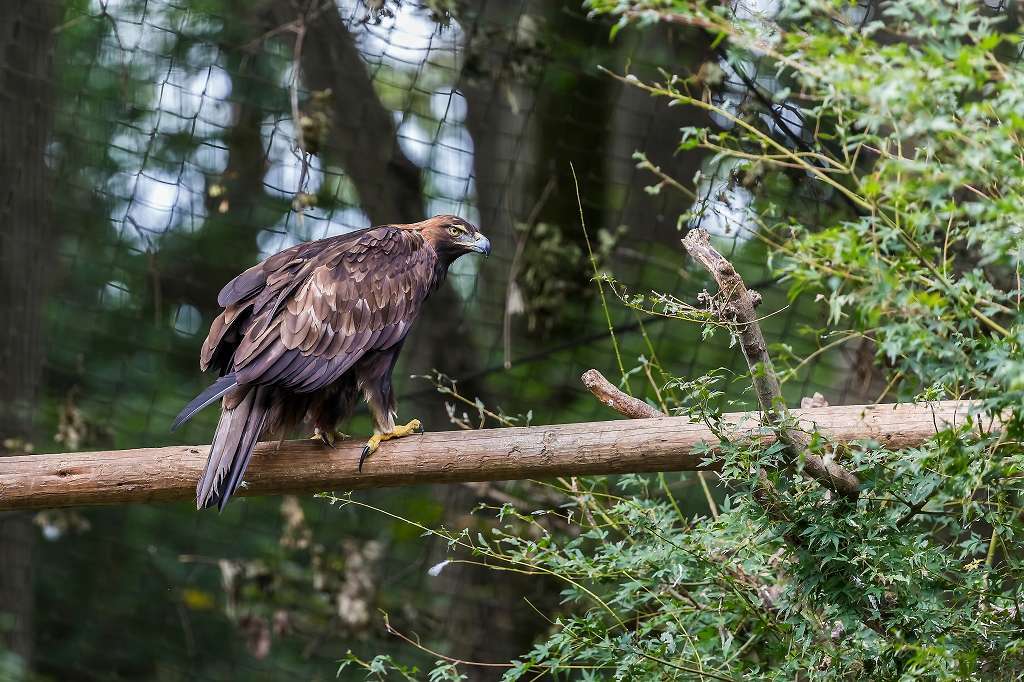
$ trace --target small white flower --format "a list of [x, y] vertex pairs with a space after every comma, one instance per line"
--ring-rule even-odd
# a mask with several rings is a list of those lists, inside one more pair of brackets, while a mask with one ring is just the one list
[[444, 560], [428, 569], [427, 574], [433, 577], [436, 577], [442, 573], [443, 569], [452, 561], [448, 560]]

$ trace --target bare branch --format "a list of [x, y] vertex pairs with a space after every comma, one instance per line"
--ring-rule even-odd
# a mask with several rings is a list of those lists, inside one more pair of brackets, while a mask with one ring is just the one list
[[630, 419], [666, 417], [664, 413], [643, 401], [628, 395], [620, 390], [612, 384], [596, 369], [589, 369], [581, 377], [583, 384], [599, 401]]
[[718, 285], [722, 299], [717, 312], [722, 322], [731, 326], [739, 341], [742, 352], [751, 372], [754, 388], [766, 422], [774, 429], [777, 436], [786, 446], [792, 462], [802, 460], [804, 472], [827, 487], [849, 499], [856, 499], [859, 493], [859, 481], [856, 476], [840, 465], [812, 453], [809, 448], [810, 439], [807, 434], [793, 427], [794, 422], [782, 396], [780, 384], [767, 350], [767, 345], [754, 311], [755, 302], [740, 276], [730, 262], [712, 246], [707, 231], [700, 229], [690, 231], [682, 241], [687, 252], [710, 273]]

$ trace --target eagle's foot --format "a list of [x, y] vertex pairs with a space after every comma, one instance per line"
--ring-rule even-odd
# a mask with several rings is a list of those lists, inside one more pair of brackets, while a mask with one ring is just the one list
[[417, 419], [413, 419], [405, 425], [396, 426], [391, 432], [374, 434], [365, 445], [361, 454], [358, 466], [360, 473], [363, 464], [366, 458], [377, 450], [381, 442], [388, 440], [404, 437], [415, 433], [423, 431], [422, 422]]
[[309, 438], [311, 440], [317, 441], [327, 447], [336, 448], [338, 442], [348, 438], [347, 434], [337, 430], [322, 431], [317, 427]]

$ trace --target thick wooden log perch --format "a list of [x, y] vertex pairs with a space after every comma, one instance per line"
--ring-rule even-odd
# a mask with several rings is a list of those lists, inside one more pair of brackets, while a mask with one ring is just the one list
[[[714, 461], [702, 467], [697, 445], [717, 443], [717, 438], [704, 426], [680, 416], [546, 426], [429, 433], [388, 442], [366, 461], [362, 473], [356, 472], [362, 442], [346, 441], [333, 450], [311, 441], [259, 444], [238, 495], [268, 495], [329, 490], [345, 490], [418, 484], [523, 479], [578, 475], [714, 469]], [[114, 451], [15, 456], [0, 458], [0, 510], [35, 509], [84, 505], [120, 504], [194, 499], [196, 482], [207, 456], [208, 445]], [[892, 405], [827, 407], [791, 413], [841, 442], [871, 438], [892, 449], [921, 445], [939, 428], [963, 423], [968, 411], [968, 403], [946, 402], [929, 405]], [[755, 412], [726, 415], [738, 435], [773, 440]]]

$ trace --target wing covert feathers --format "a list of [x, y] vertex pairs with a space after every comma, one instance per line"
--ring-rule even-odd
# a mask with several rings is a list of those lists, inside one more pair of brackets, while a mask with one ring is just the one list
[[[421, 308], [421, 304], [437, 282], [437, 256], [416, 232], [392, 227], [372, 228], [355, 237], [325, 245], [315, 250], [290, 252], [276, 263], [267, 260], [264, 266], [278, 268], [265, 276], [265, 287], [231, 303], [211, 329], [203, 359], [212, 358], [218, 345], [241, 314], [235, 308], [244, 305], [251, 318], [233, 352], [231, 369], [237, 374], [239, 384], [275, 384], [296, 392], [314, 391], [336, 380], [367, 352], [385, 349], [403, 339]], [[243, 281], [236, 289], [243, 290], [249, 286]]]

